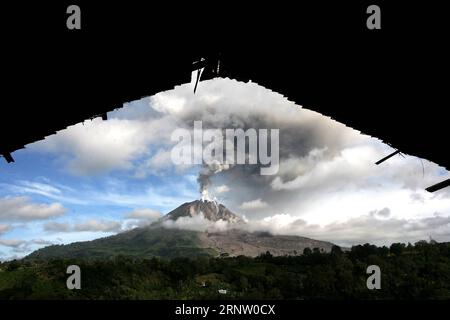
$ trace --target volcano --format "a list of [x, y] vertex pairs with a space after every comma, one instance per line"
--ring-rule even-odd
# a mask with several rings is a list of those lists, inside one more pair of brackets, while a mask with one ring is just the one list
[[185, 203], [170, 212], [164, 217], [163, 216], [162, 221], [172, 220], [176, 220], [181, 217], [195, 217], [201, 215], [206, 219], [210, 221], [215, 222], [221, 220], [225, 221], [231, 224], [245, 224], [244, 220], [237, 215], [232, 212], [222, 204], [219, 203], [213, 200], [197, 200]]
[[[208, 256], [216, 257], [244, 255], [254, 257], [269, 251], [273, 256], [286, 255], [296, 255], [301, 254], [305, 248], [317, 248], [322, 251], [329, 252], [334, 244], [331, 243], [298, 236], [274, 235], [268, 232], [248, 231], [249, 225], [240, 217], [218, 202], [207, 200], [196, 200], [181, 205], [150, 225], [123, 232], [116, 235], [85, 242], [77, 242], [66, 245], [52, 245], [35, 251], [24, 259], [80, 258], [85, 259], [108, 259], [120, 255], [129, 256], [137, 258], [162, 257], [166, 258]], [[227, 226], [224, 230], [204, 228], [200, 230], [190, 228], [191, 224], [187, 223], [185, 228], [183, 223], [176, 224], [177, 221], [185, 222], [199, 217], [211, 223], [221, 222]]]

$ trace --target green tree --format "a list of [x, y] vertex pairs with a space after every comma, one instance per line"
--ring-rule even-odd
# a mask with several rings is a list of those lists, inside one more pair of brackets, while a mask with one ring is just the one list
[[398, 256], [402, 254], [404, 250], [405, 246], [405, 244], [401, 243], [393, 243], [390, 247], [390, 253]]

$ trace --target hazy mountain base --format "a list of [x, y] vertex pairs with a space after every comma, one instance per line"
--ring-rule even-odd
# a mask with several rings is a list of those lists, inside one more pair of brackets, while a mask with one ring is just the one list
[[[303, 255], [274, 257], [268, 253], [255, 258], [241, 256], [230, 258], [212, 258], [208, 257], [164, 259], [133, 259], [121, 256], [111, 260], [90, 260], [66, 259], [34, 261], [30, 260], [14, 261], [0, 264], [0, 299], [450, 299], [450, 247], [449, 243], [435, 244], [421, 242], [412, 247], [394, 243], [390, 248], [369, 245], [351, 247], [351, 251], [345, 252], [334, 246], [330, 254], [314, 250], [306, 249]], [[81, 290], [67, 290], [66, 285], [66, 267], [73, 264], [79, 265], [81, 269]], [[381, 290], [369, 290], [366, 285], [367, 276], [366, 271], [368, 265], [378, 265], [381, 270]], [[227, 295], [217, 293], [219, 289], [227, 289]]]
[[233, 229], [225, 232], [209, 232], [199, 233], [201, 243], [206, 247], [213, 248], [217, 251], [232, 256], [236, 256], [243, 255], [253, 257], [260, 255], [268, 251], [274, 256], [291, 255], [297, 255], [302, 253], [305, 248], [317, 248], [324, 252], [329, 252], [334, 244], [328, 242], [310, 239], [305, 237], [296, 236], [274, 235], [267, 232], [249, 232], [237, 229]]
[[99, 259], [110, 259], [120, 255], [143, 258], [158, 257], [170, 258], [181, 257], [210, 256], [215, 257], [221, 255], [237, 256], [244, 255], [253, 257], [269, 251], [274, 255], [292, 255], [301, 254], [306, 247], [313, 248], [318, 248], [329, 253], [333, 244], [296, 236], [277, 236], [264, 232], [249, 232], [238, 229], [220, 232], [206, 232], [149, 226], [144, 228], [139, 228], [112, 236], [91, 241], [73, 243], [66, 245], [54, 245], [37, 250], [24, 259], [28, 260], [58, 258]]

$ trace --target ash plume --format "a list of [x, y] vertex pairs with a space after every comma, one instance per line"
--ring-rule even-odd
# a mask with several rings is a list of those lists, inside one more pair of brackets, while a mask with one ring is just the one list
[[213, 175], [230, 168], [230, 164], [224, 164], [217, 161], [210, 164], [204, 163], [201, 169], [197, 178], [197, 182], [199, 183], [199, 190], [203, 200], [211, 200], [211, 196], [208, 190], [211, 183], [211, 178]]

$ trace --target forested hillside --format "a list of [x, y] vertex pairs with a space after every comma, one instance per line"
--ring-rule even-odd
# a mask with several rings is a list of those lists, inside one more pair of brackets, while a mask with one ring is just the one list
[[[221, 299], [404, 299], [450, 299], [450, 243], [429, 243], [422, 241], [414, 245], [394, 244], [389, 248], [366, 244], [352, 247], [350, 251], [344, 252], [336, 245], [330, 253], [306, 249], [302, 255], [273, 257], [269, 252], [254, 259], [245, 256], [222, 258], [203, 257], [189, 258], [178, 258], [167, 260], [158, 258], [138, 259], [123, 255], [110, 260], [80, 260], [74, 259], [10, 261], [0, 264], [0, 299]], [[67, 265], [78, 264], [81, 269], [81, 290], [67, 290], [66, 285], [67, 276], [66, 271]], [[367, 275], [366, 270], [368, 265], [378, 265], [381, 270], [381, 290], [369, 290], [366, 285]], [[218, 289], [228, 290], [226, 294], [219, 294]]]

